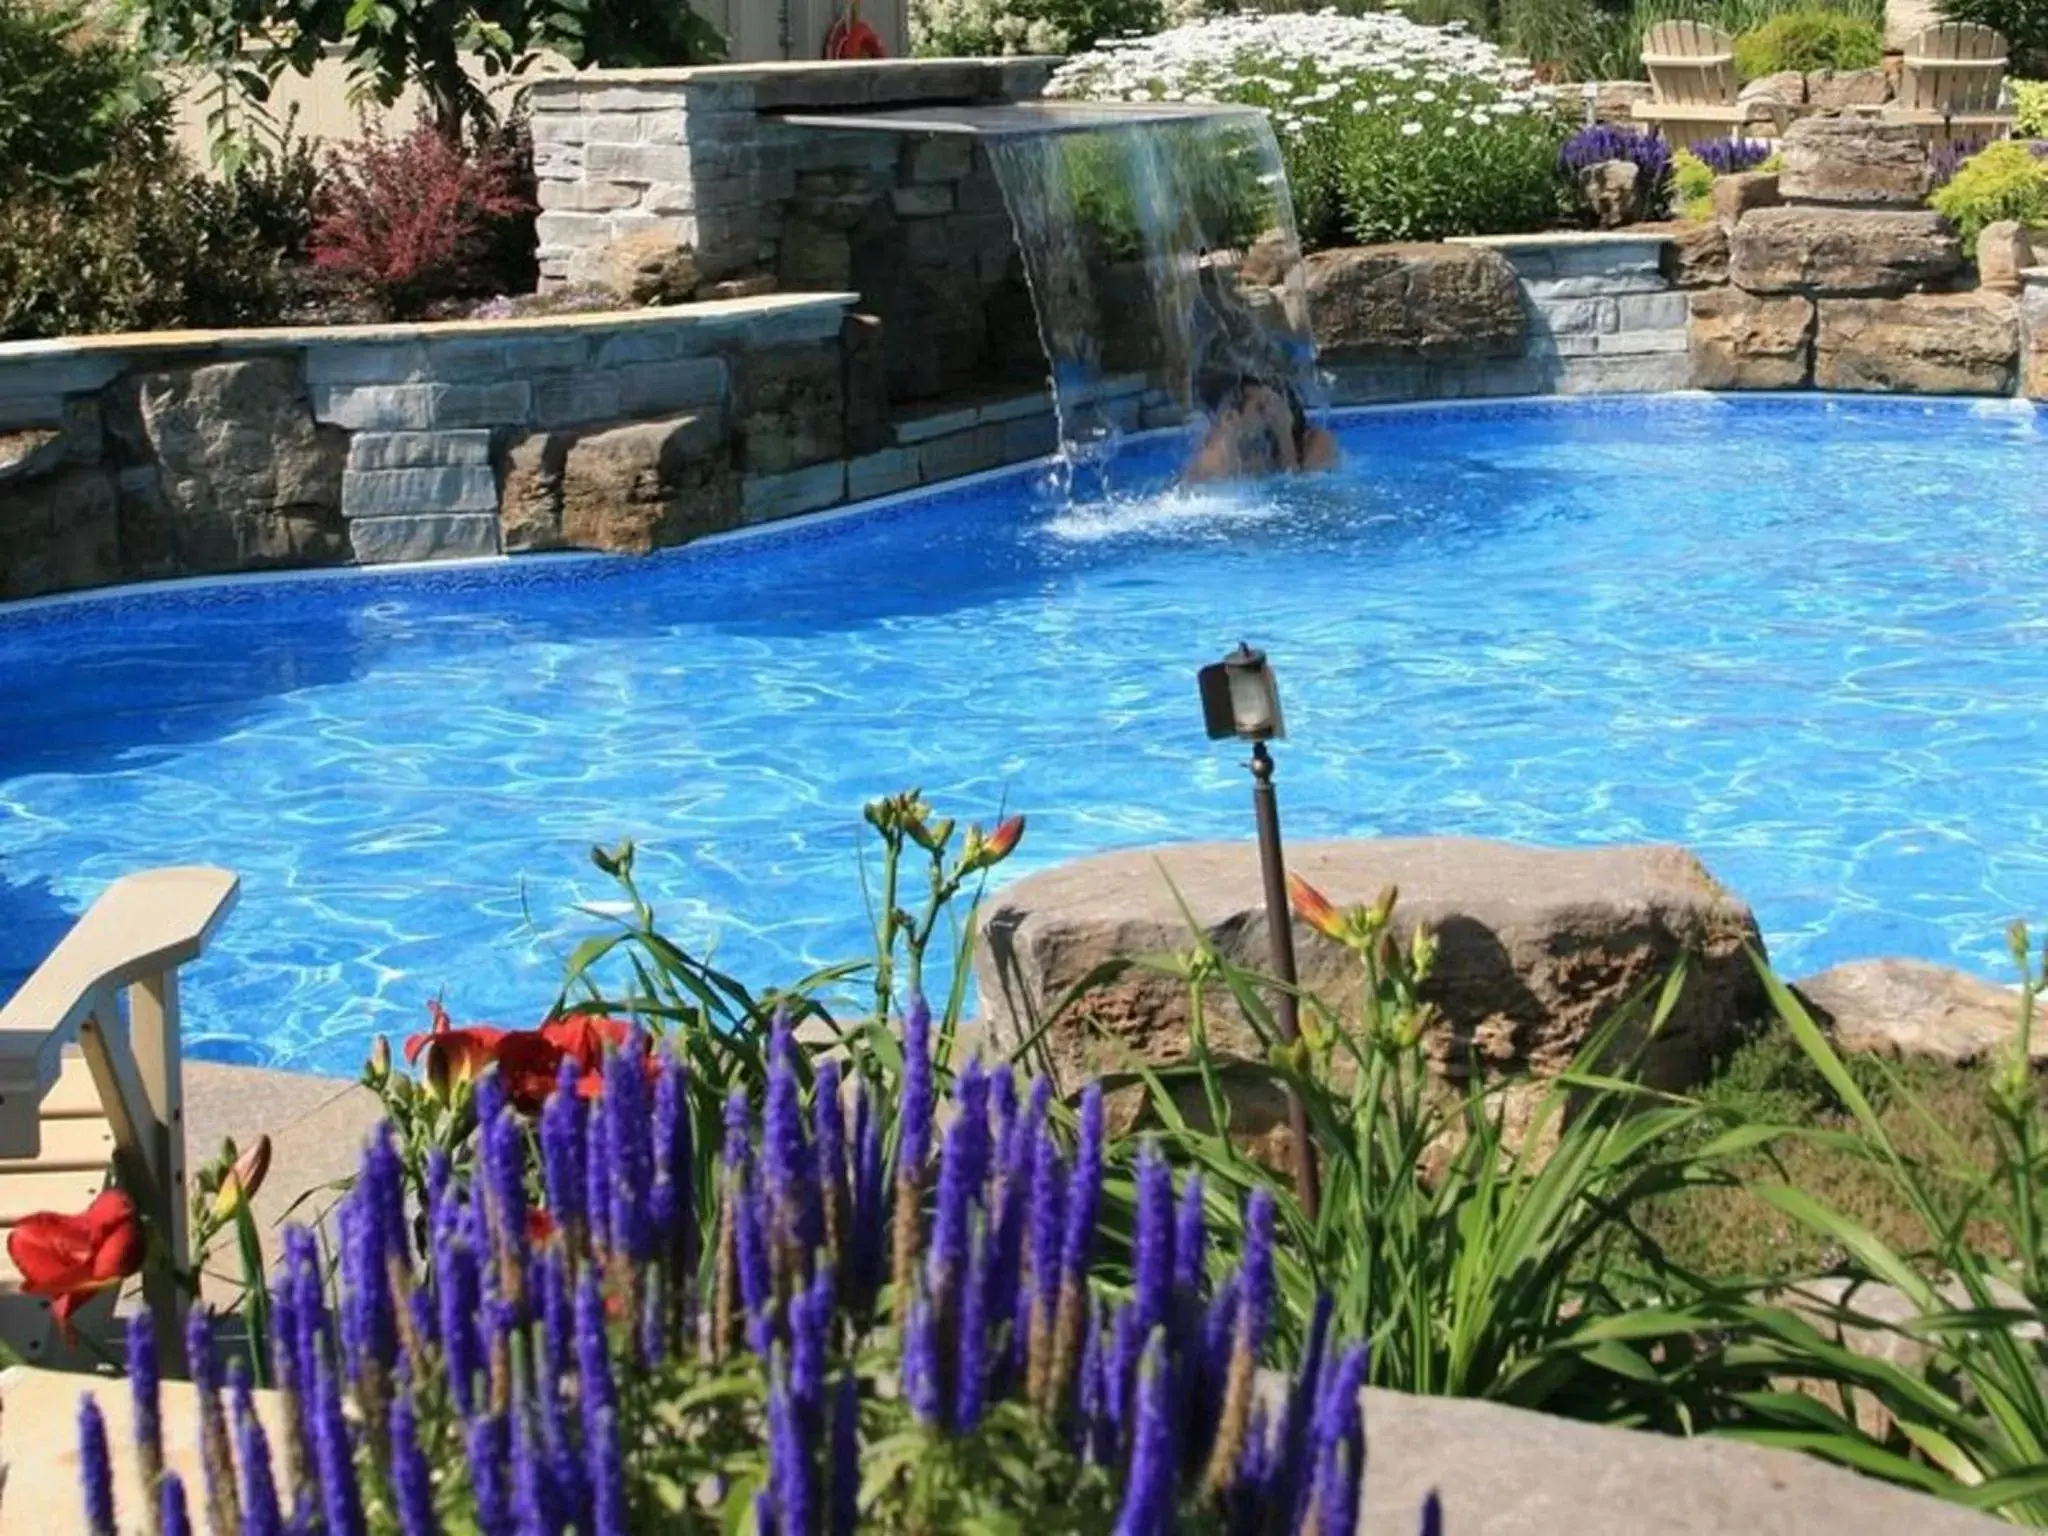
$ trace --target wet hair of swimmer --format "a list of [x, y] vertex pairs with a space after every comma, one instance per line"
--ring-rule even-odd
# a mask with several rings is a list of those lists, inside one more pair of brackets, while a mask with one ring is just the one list
[[1311, 426], [1304, 401], [1291, 381], [1272, 381], [1241, 372], [1212, 371], [1202, 375], [1197, 384], [1197, 392], [1205, 412], [1214, 417], [1228, 406], [1241, 403], [1247, 392], [1254, 388], [1276, 389], [1283, 397], [1288, 409], [1296, 453], [1304, 451]]

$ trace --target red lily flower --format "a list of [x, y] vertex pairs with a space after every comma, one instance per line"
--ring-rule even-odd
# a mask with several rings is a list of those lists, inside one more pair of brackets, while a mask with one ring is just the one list
[[521, 1113], [536, 1114], [555, 1089], [558, 1072], [567, 1055], [559, 1045], [547, 1038], [544, 1031], [515, 1031], [503, 1033], [495, 1045], [492, 1057], [508, 1099]]
[[1298, 875], [1289, 874], [1287, 884], [1294, 914], [1319, 933], [1341, 943], [1347, 940], [1348, 928], [1344, 914], [1315, 888]]
[[552, 1017], [540, 1026], [539, 1035], [556, 1046], [585, 1072], [601, 1069], [607, 1050], [623, 1049], [634, 1028], [627, 1021], [581, 1013]]
[[75, 1312], [97, 1293], [140, 1271], [146, 1251], [145, 1237], [132, 1199], [115, 1188], [101, 1193], [83, 1213], [71, 1215], [43, 1212], [27, 1215], [8, 1236], [8, 1254], [22, 1277], [21, 1290], [47, 1299], [66, 1339], [74, 1337], [70, 1320]]

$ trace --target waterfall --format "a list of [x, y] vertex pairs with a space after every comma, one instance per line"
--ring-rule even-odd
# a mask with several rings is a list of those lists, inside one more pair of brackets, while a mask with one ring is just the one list
[[1270, 122], [1260, 111], [1227, 108], [1165, 115], [1111, 109], [1040, 131], [991, 134], [988, 150], [1014, 226], [1048, 359], [1060, 435], [1062, 488], [1070, 497], [1094, 497], [1121, 432], [1136, 424], [1137, 397], [1119, 383], [1136, 374], [1171, 397], [1182, 417], [1195, 415], [1214, 392], [1243, 377], [1290, 386], [1309, 410], [1320, 403], [1301, 254], [1288, 183]]

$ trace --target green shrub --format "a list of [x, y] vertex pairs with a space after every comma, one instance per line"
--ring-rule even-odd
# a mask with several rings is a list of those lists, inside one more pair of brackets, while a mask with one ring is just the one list
[[2015, 79], [2011, 82], [2015, 111], [2014, 133], [2026, 138], [2048, 138], [2048, 81]]
[[1735, 36], [1760, 29], [1781, 14], [1824, 11], [1865, 23], [1881, 34], [1885, 23], [1885, 0], [1633, 0], [1620, 22], [1607, 36], [1597, 73], [1599, 78], [1641, 78], [1641, 41], [1652, 25], [1665, 20], [1696, 20]]
[[88, 27], [82, 12], [66, 0], [0, 0], [0, 202], [32, 189], [75, 182], [105, 157], [115, 137], [154, 94], [142, 58], [122, 41]]
[[1604, 13], [1589, 0], [1500, 0], [1499, 39], [1515, 53], [1546, 67], [1558, 75], [1568, 79], [1595, 78], [1602, 42]]
[[1987, 225], [2004, 219], [2031, 225], [2048, 223], [2048, 163], [2036, 158], [2026, 145], [2009, 141], [1990, 145], [1966, 161], [1951, 180], [1929, 199], [1933, 207], [1951, 222], [1962, 236], [1966, 251], [1974, 253], [1978, 237]]
[[1547, 111], [1519, 108], [1498, 116], [1489, 110], [1488, 93], [1469, 87], [1463, 96], [1421, 101], [1426, 91], [1391, 98], [1380, 108], [1357, 113], [1341, 132], [1341, 158], [1337, 168], [1336, 193], [1345, 235], [1358, 242], [1431, 241], [1464, 234], [1521, 232], [1543, 227], [1561, 212], [1557, 156], [1564, 135], [1562, 122]]
[[1161, 0], [912, 0], [911, 19], [913, 49], [918, 55], [970, 57], [1028, 53], [1063, 53], [1083, 50], [1106, 38], [1157, 31], [1166, 23]]
[[1844, 70], [1870, 68], [1883, 62], [1882, 30], [1866, 22], [1831, 11], [1810, 10], [1786, 13], [1735, 39], [1736, 68], [1746, 78], [1756, 78], [1783, 71], [1807, 72], [1828, 69]]
[[1712, 168], [1689, 150], [1679, 149], [1673, 155], [1671, 178], [1671, 196], [1673, 207], [1678, 217], [1691, 221], [1704, 221], [1712, 216], [1711, 195], [1715, 174]]
[[156, 125], [136, 123], [116, 140], [105, 164], [83, 185], [37, 189], [0, 201], [0, 340], [143, 329], [226, 326], [276, 321], [283, 298], [282, 254], [234, 183], [217, 183], [201, 175]]

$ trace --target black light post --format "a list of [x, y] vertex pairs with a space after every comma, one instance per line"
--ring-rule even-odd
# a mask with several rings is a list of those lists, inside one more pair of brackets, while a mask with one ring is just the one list
[[[1243, 643], [1220, 662], [1201, 669], [1198, 679], [1209, 739], [1233, 738], [1252, 741], [1253, 800], [1274, 973], [1283, 984], [1274, 1015], [1284, 1041], [1291, 1045], [1299, 1039], [1298, 980], [1276, 795], [1273, 785], [1275, 764], [1265, 742], [1285, 737], [1284, 721], [1275, 679], [1264, 654]], [[1297, 1192], [1305, 1214], [1313, 1221], [1319, 1206], [1319, 1170], [1301, 1099], [1291, 1086], [1287, 1090], [1288, 1118], [1294, 1151]]]

